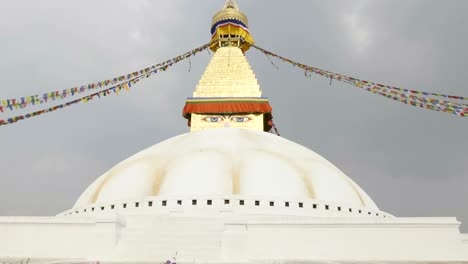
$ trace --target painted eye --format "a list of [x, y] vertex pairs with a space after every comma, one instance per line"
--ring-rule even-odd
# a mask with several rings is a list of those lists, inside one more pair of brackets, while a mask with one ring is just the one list
[[247, 122], [251, 120], [252, 119], [248, 117], [244, 117], [240, 116], [238, 117], [233, 117], [231, 120], [231, 121], [240, 123], [245, 122]]
[[221, 118], [216, 116], [210, 116], [212, 117], [207, 117], [203, 119], [204, 121], [209, 122], [216, 123], [221, 121]]

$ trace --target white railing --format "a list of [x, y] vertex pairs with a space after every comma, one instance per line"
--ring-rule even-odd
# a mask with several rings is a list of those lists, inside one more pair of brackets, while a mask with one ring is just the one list
[[223, 197], [185, 197], [181, 198], [175, 197], [148, 197], [143, 200], [133, 200], [91, 204], [85, 207], [71, 209], [60, 214], [62, 216], [69, 216], [84, 215], [113, 212], [134, 211], [138, 210], [155, 211], [164, 213], [177, 212], [209, 212], [207, 211], [228, 212], [241, 211], [246, 213], [261, 214], [309, 215], [334, 216], [360, 216], [365, 217], [392, 218], [393, 216], [384, 212], [363, 207], [352, 207], [321, 201], [310, 199], [305, 200], [287, 199], [270, 199], [263, 197], [259, 198], [253, 197], [229, 196]]

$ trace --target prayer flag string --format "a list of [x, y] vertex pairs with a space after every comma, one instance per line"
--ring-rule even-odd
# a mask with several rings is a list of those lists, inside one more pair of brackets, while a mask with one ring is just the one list
[[190, 56], [197, 52], [207, 49], [210, 44], [206, 44], [195, 49], [161, 63], [156, 64], [137, 71], [109, 79], [77, 87], [43, 93], [42, 95], [32, 95], [16, 98], [4, 99], [0, 99], [0, 112], [7, 110], [13, 111], [19, 109], [23, 109], [29, 106], [41, 105], [49, 102], [50, 101], [55, 101], [78, 95], [95, 89], [99, 89], [125, 81], [137, 77], [135, 76], [143, 75], [158, 68], [163, 67], [188, 56]]
[[88, 95], [63, 104], [57, 105], [52, 107], [29, 113], [25, 115], [20, 115], [6, 119], [7, 120], [0, 119], [0, 126], [12, 124], [22, 120], [28, 119], [37, 116], [48, 113], [74, 105], [82, 102], [85, 103], [90, 101], [94, 99], [104, 97], [112, 93], [118, 95], [123, 90], [129, 91], [133, 86], [141, 80], [148, 78], [157, 73], [162, 71], [166, 71], [170, 67], [175, 64], [190, 57], [195, 54], [204, 50], [208, 48], [210, 44], [205, 44], [207, 45], [202, 46], [175, 58], [164, 64], [158, 67], [154, 67], [148, 71], [144, 71], [143, 74], [138, 75], [134, 75], [133, 78], [128, 79], [125, 81], [111, 87], [105, 89], [101, 91], [93, 93]]
[[460, 101], [467, 101], [468, 97], [464, 96], [447, 95], [445, 94], [406, 89], [391, 86], [368, 81], [355, 78], [299, 63], [276, 54], [255, 45], [251, 43], [251, 46], [263, 53], [268, 57], [274, 57], [284, 62], [286, 62], [303, 70], [306, 77], [312, 73], [323, 76], [330, 79], [330, 81], [335, 80], [353, 85], [357, 87], [399, 102], [417, 107], [454, 114], [461, 117], [468, 116], [468, 104], [459, 102]]

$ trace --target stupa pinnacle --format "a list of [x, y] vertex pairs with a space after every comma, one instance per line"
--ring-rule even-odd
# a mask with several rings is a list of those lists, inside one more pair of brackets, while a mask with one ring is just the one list
[[212, 19], [211, 30], [212, 39], [211, 50], [216, 51], [219, 47], [232, 46], [237, 46], [244, 52], [250, 48], [250, 44], [253, 44], [253, 39], [248, 29], [248, 18], [244, 13], [240, 11], [235, 1], [233, 0], [227, 0], [224, 6], [224, 8], [215, 14]]
[[263, 97], [257, 80], [244, 54], [249, 48], [253, 40], [248, 29], [248, 20], [246, 15], [240, 11], [234, 0], [227, 0], [223, 9], [213, 16], [211, 31], [212, 36], [210, 49], [216, 52], [200, 80], [194, 92], [193, 97], [189, 97], [183, 111], [184, 117], [188, 119], [192, 131], [196, 131], [214, 128], [225, 128], [229, 127], [242, 128], [264, 131], [269, 131], [271, 127], [272, 111], [267, 98]]

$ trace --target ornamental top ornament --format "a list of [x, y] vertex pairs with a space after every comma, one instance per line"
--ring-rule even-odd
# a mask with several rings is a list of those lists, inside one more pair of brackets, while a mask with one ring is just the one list
[[211, 28], [212, 43], [210, 47], [211, 51], [216, 51], [219, 47], [234, 46], [239, 47], [243, 52], [247, 51], [254, 42], [254, 41], [248, 29], [248, 19], [246, 15], [240, 11], [235, 1], [233, 0], [227, 0], [223, 8], [213, 16]]
[[222, 20], [230, 19], [234, 19], [239, 21], [248, 26], [248, 19], [246, 15], [242, 12], [239, 9], [235, 1], [233, 0], [227, 0], [222, 10], [221, 10], [214, 15], [212, 21], [212, 27], [218, 22]]

